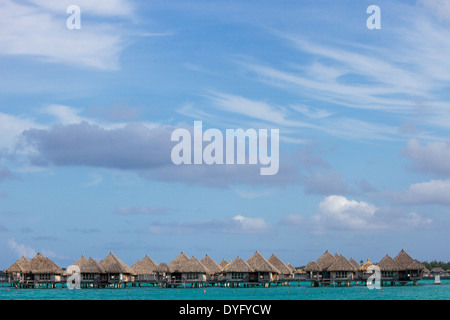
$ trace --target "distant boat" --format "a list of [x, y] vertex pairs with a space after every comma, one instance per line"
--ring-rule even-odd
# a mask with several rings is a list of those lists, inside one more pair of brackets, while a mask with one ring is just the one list
[[435, 281], [434, 284], [441, 284], [440, 277], [440, 275], [436, 275], [435, 277]]

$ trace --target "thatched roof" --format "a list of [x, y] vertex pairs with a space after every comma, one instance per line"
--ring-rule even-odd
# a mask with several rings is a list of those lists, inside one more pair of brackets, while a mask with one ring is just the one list
[[[80, 256], [82, 257], [72, 264], [73, 265], [78, 266], [80, 269], [80, 273], [93, 274], [98, 274], [105, 273], [105, 271], [96, 261], [91, 258], [87, 260], [84, 255]], [[67, 271], [64, 273], [67, 274]]]
[[250, 265], [254, 272], [270, 272], [279, 274], [281, 272], [267, 260], [257, 251], [246, 261]]
[[367, 260], [359, 269], [359, 270], [364, 272], [368, 270], [369, 267], [373, 265], [374, 264], [370, 262], [369, 258], [367, 258]]
[[135, 274], [133, 270], [111, 252], [110, 253], [110, 254], [101, 261], [99, 263], [104, 269], [106, 273], [111, 274]]
[[443, 268], [439, 267], [435, 267], [431, 269], [431, 272], [434, 273], [444, 273], [445, 271]]
[[268, 260], [268, 262], [272, 264], [279, 272], [281, 274], [291, 274], [293, 273], [292, 269], [291, 269], [274, 254], [272, 254], [272, 255]]
[[253, 270], [251, 266], [241, 258], [238, 255], [238, 257], [226, 266], [224, 268], [222, 271], [225, 273], [235, 272], [248, 273], [253, 272]]
[[353, 267], [354, 265], [355, 270], [359, 270], [360, 266], [360, 265], [356, 260], [351, 257], [348, 261], [349, 261], [350, 265], [351, 263]]
[[99, 268], [101, 274], [102, 273], [106, 273], [106, 271], [104, 267], [98, 262], [91, 257], [88, 260], [91, 265], [95, 265], [94, 264]]
[[23, 256], [12, 265], [7, 269], [6, 268], [5, 273], [26, 273], [30, 272], [31, 266], [30, 268], [29, 260], [25, 257]]
[[413, 262], [409, 265], [408, 266], [406, 270], [418, 270], [423, 271], [425, 267], [424, 267], [422, 263], [421, 263], [417, 260], [413, 260]]
[[327, 270], [330, 271], [355, 271], [354, 266], [351, 264], [349, 262], [343, 255], [338, 256], [335, 260], [330, 266]]
[[181, 267], [180, 272], [185, 273], [196, 273], [207, 274], [209, 269], [194, 256], [190, 259]]
[[188, 261], [189, 261], [189, 257], [183, 252], [181, 252], [173, 261], [168, 264], [169, 268], [171, 273], [179, 273], [184, 264]]
[[316, 263], [319, 267], [322, 270], [326, 270], [333, 264], [336, 259], [328, 250], [316, 261]]
[[201, 261], [203, 265], [207, 267], [208, 271], [208, 274], [212, 275], [215, 274], [219, 273], [221, 271], [222, 267], [218, 264], [207, 254], [206, 254], [204, 258]]
[[293, 273], [297, 272], [297, 269], [294, 267], [289, 263], [286, 264], [286, 265], [292, 272]]
[[163, 262], [156, 268], [155, 272], [159, 274], [166, 273], [170, 273], [170, 270], [167, 264]]
[[228, 262], [224, 259], [222, 259], [222, 260], [219, 264], [219, 265], [221, 268], [222, 269], [227, 265], [230, 263]]
[[407, 270], [407, 268], [414, 260], [402, 249], [400, 253], [394, 258], [394, 261], [400, 266], [402, 270]]
[[49, 258], [45, 257], [40, 253], [38, 253], [34, 258], [29, 261], [30, 271], [30, 273], [35, 274], [53, 274], [62, 275], [63, 271], [52, 261]]
[[321, 268], [318, 266], [316, 262], [312, 261], [311, 261], [305, 266], [304, 270], [307, 272], [317, 272], [321, 271]]
[[154, 261], [147, 255], [141, 260], [139, 260], [131, 266], [131, 269], [138, 275], [140, 275], [153, 274], [158, 266], [158, 264]]
[[380, 269], [382, 271], [398, 271], [403, 269], [388, 255], [386, 255], [377, 265]]

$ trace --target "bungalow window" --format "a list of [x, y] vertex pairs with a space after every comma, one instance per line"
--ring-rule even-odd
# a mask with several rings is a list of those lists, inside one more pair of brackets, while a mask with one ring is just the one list
[[86, 281], [89, 280], [94, 280], [94, 274], [82, 274], [82, 279]]
[[243, 279], [243, 273], [239, 272], [233, 272], [232, 275], [232, 279], [235, 280], [239, 279]]
[[387, 278], [392, 278], [393, 276], [393, 271], [382, 271], [382, 277]]
[[51, 279], [51, 275], [49, 274], [41, 274], [39, 278], [41, 279], [39, 280], [49, 281]]
[[186, 277], [187, 280], [194, 280], [198, 279], [198, 275], [195, 273], [188, 273]]

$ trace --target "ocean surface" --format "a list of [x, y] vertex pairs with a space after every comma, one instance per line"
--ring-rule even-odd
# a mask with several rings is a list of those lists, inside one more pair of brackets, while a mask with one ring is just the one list
[[311, 287], [309, 283], [302, 283], [301, 286], [296, 285], [265, 288], [261, 287], [245, 288], [225, 288], [217, 287], [195, 288], [177, 288], [173, 289], [153, 287], [134, 287], [119, 289], [86, 289], [70, 290], [66, 288], [48, 289], [18, 289], [7, 287], [0, 287], [0, 300], [450, 300], [450, 280], [443, 280], [440, 285], [435, 285], [432, 280], [419, 281], [417, 287], [410, 284], [403, 286], [388, 286], [370, 290], [367, 286], [337, 287]]

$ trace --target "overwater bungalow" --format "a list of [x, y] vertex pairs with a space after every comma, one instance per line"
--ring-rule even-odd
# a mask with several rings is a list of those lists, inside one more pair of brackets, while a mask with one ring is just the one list
[[279, 271], [279, 273], [276, 280], [281, 281], [285, 281], [293, 279], [294, 273], [291, 268], [290, 268], [281, 260], [273, 253], [269, 258], [268, 261], [270, 263]]
[[402, 249], [400, 253], [393, 260], [400, 266], [399, 275], [399, 282], [403, 284], [409, 282], [413, 281], [414, 284], [417, 284], [417, 281], [422, 279], [422, 274], [424, 267], [419, 261], [413, 259]]
[[320, 270], [319, 273], [319, 279], [318, 281], [322, 283], [330, 283], [331, 279], [331, 277], [330, 273], [328, 269], [336, 260], [336, 258], [327, 250], [316, 262]]
[[157, 276], [157, 280], [159, 285], [165, 287], [168, 282], [169, 282], [170, 276], [170, 271], [169, 266], [165, 263], [163, 262], [159, 264], [155, 270]]
[[111, 252], [111, 253], [98, 263], [105, 270], [107, 283], [112, 284], [116, 287], [121, 287], [123, 284], [126, 288], [128, 282], [133, 282], [135, 274], [133, 270]]
[[32, 280], [36, 287], [49, 287], [54, 288], [56, 284], [60, 282], [63, 274], [63, 270], [58, 267], [53, 261], [39, 253], [30, 261], [30, 265], [31, 269], [30, 272], [32, 276]]
[[357, 270], [343, 255], [339, 255], [335, 260], [327, 269], [330, 275], [330, 283], [336, 283], [339, 287], [343, 283], [349, 286], [352, 281]]
[[206, 254], [204, 258], [201, 261], [204, 266], [208, 269], [207, 276], [207, 281], [214, 281], [221, 280], [218, 278], [222, 275], [221, 274], [222, 267], [216, 262], [207, 254]]
[[392, 285], [396, 284], [395, 283], [399, 278], [399, 272], [401, 268], [388, 254], [376, 265], [380, 268], [381, 276], [381, 285], [384, 285], [388, 283], [388, 282]]
[[225, 285], [232, 286], [237, 286], [241, 283], [248, 283], [249, 279], [249, 275], [253, 272], [253, 270], [248, 263], [238, 256], [238, 257], [228, 264], [222, 269], [223, 274], [225, 275], [227, 284]]
[[367, 261], [359, 267], [357, 274], [357, 276], [358, 278], [364, 280], [362, 281], [367, 281], [367, 280], [373, 273], [373, 271], [370, 271], [369, 268], [371, 268], [374, 264], [371, 262], [370, 261], [368, 257], [367, 260]]
[[30, 272], [31, 268], [29, 264], [29, 260], [26, 257], [22, 256], [21, 258], [12, 264], [9, 268], [5, 270], [5, 272], [8, 276], [8, 280], [11, 285], [15, 285], [28, 283], [27, 282], [27, 280], [31, 280], [31, 277]]
[[276, 280], [278, 274], [281, 272], [267, 260], [257, 251], [246, 261], [253, 270], [249, 275], [249, 282], [262, 283], [268, 284], [272, 281]]
[[141, 260], [139, 260], [130, 267], [134, 271], [135, 275], [135, 282], [139, 284], [143, 283], [156, 282], [158, 278], [157, 275], [156, 270], [158, 266], [158, 264], [147, 255]]
[[431, 275], [435, 276], [437, 275], [441, 276], [445, 274], [446, 272], [443, 268], [439, 267], [435, 267], [431, 269], [431, 272], [430, 270]]
[[[102, 275], [104, 281], [105, 279], [104, 275], [106, 275], [104, 268], [100, 265], [92, 258], [88, 259], [83, 255], [77, 261], [72, 264], [74, 266], [78, 266], [80, 274], [81, 287], [93, 287], [99, 284], [102, 280]], [[69, 276], [75, 272], [73, 269], [72, 271], [70, 267], [64, 271], [64, 276]]]
[[61, 282], [63, 272], [53, 261], [39, 253], [29, 261], [24, 256], [15, 262], [11, 267], [6, 270], [10, 278], [11, 285], [22, 287], [41, 287], [54, 288], [56, 284]]
[[207, 278], [208, 268], [194, 256], [189, 259], [186, 263], [182, 265], [179, 271], [181, 272], [181, 278], [183, 283], [189, 283], [193, 286], [198, 287], [202, 287], [206, 282]]
[[183, 266], [184, 265], [189, 261], [189, 257], [183, 252], [181, 252], [175, 259], [168, 264], [170, 275], [169, 282], [174, 284], [178, 283], [182, 283], [182, 272], [181, 270]]
[[305, 271], [307, 275], [306, 279], [308, 280], [312, 280], [312, 285], [316, 286], [320, 280], [321, 274], [321, 269], [317, 264], [315, 261], [311, 261], [305, 266], [304, 271]]

